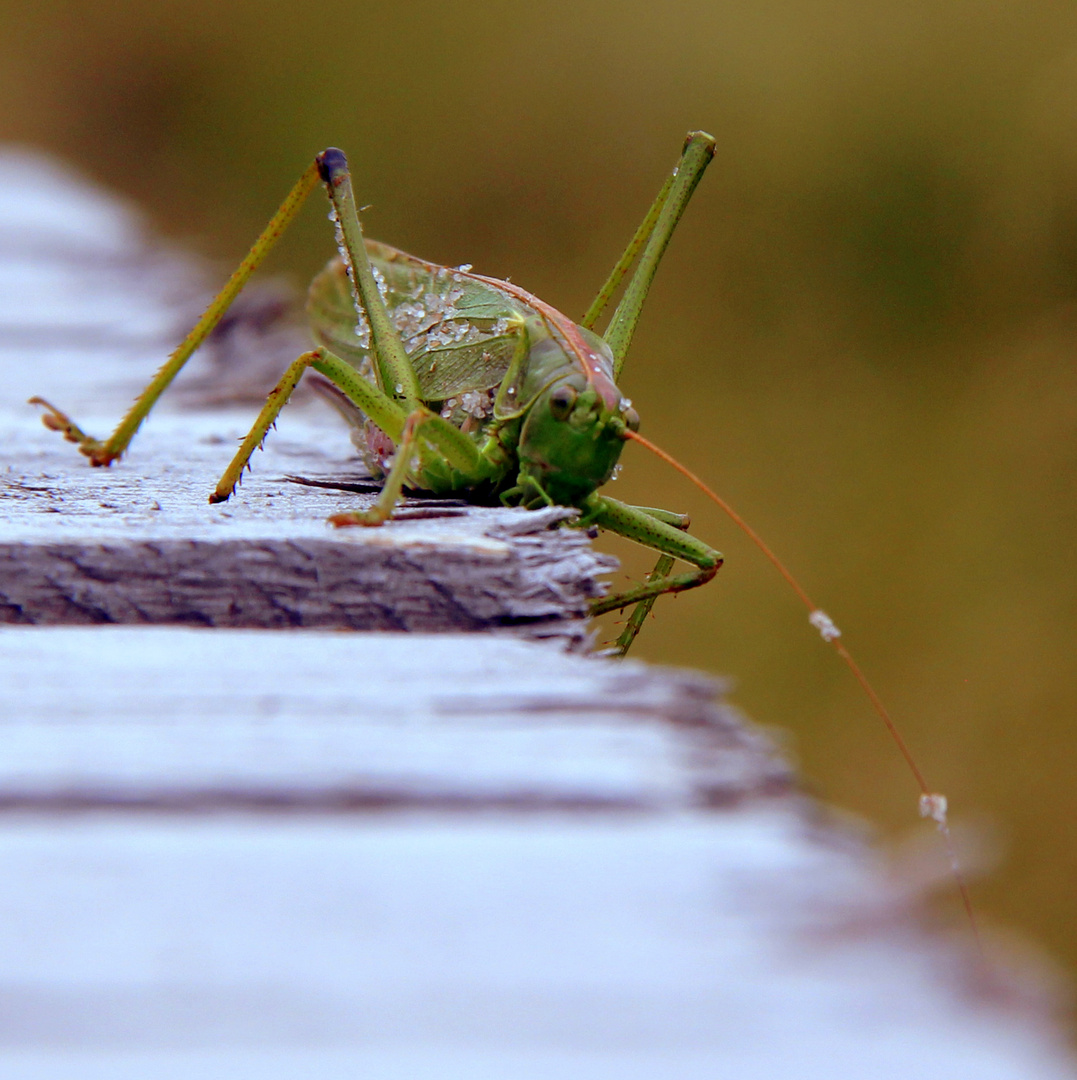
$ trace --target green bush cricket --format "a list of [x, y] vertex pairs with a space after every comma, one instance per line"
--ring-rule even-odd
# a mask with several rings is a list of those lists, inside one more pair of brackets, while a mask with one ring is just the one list
[[[679, 160], [580, 324], [514, 284], [473, 273], [470, 267], [440, 267], [363, 236], [344, 153], [328, 148], [307, 168], [232, 277], [105, 441], [86, 435], [65, 413], [38, 397], [45, 424], [76, 444], [93, 465], [108, 465], [123, 454], [153, 405], [219, 321], [320, 180], [329, 194], [339, 253], [314, 279], [308, 297], [308, 316], [316, 347], [288, 365], [209, 500], [226, 501], [290, 395], [309, 368], [326, 379], [336, 402], [356, 427], [356, 440], [372, 473], [385, 482], [371, 509], [331, 516], [333, 526], [378, 526], [390, 519], [405, 489], [533, 508], [563, 504], [579, 511], [573, 526], [606, 529], [658, 551], [659, 561], [644, 582], [593, 602], [592, 615], [633, 608], [612, 651], [626, 654], [658, 596], [704, 585], [722, 565], [722, 555], [687, 532], [688, 518], [666, 510], [628, 505], [597, 491], [612, 477], [625, 441], [639, 441], [691, 479], [747, 532], [807, 605], [811, 623], [849, 666], [899, 746], [921, 789], [921, 814], [935, 819], [950, 849], [944, 797], [932, 793], [880, 700], [840, 640], [840, 633], [753, 530], [704, 483], [636, 433], [640, 419], [617, 385], [654, 274], [691, 195], [714, 155], [716, 141], [705, 132], [691, 132]], [[601, 337], [592, 329], [627, 276], [622, 297]], [[975, 924], [966, 888], [951, 849], [951, 861], [973, 929]], [[675, 573], [677, 559], [690, 568]]]
[[[702, 585], [713, 577], [723, 561], [718, 553], [686, 532], [687, 518], [664, 510], [630, 506], [597, 492], [612, 475], [624, 443], [638, 427], [638, 416], [616, 386], [649, 286], [679, 218], [715, 151], [713, 137], [698, 131], [688, 135], [681, 159], [580, 325], [518, 286], [460, 269], [437, 266], [363, 237], [344, 153], [327, 149], [308, 167], [228, 283], [104, 442], [86, 435], [67, 415], [43, 400], [45, 423], [73, 441], [94, 465], [107, 465], [122, 455], [156, 401], [214, 327], [318, 183], [326, 185], [340, 253], [312, 282], [307, 309], [317, 347], [294, 361], [280, 379], [209, 501], [229, 499], [250, 459], [308, 367], [332, 384], [359, 428], [358, 442], [374, 475], [385, 477], [382, 492], [371, 510], [332, 516], [332, 525], [379, 525], [390, 518], [405, 488], [522, 506], [565, 505], [579, 509], [576, 525], [610, 530], [660, 551], [659, 563], [644, 583], [593, 603], [592, 615], [635, 606], [615, 649], [626, 653], [657, 596]], [[638, 256], [638, 263], [603, 338], [591, 330]], [[673, 573], [675, 558], [690, 564], [689, 571]]]

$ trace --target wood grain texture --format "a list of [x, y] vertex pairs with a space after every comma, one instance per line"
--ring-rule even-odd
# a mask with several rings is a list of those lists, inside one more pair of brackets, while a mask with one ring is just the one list
[[562, 649], [487, 636], [347, 633], [216, 631], [132, 627], [23, 629], [0, 630], [0, 683], [12, 692], [0, 701], [0, 728], [6, 749], [0, 760], [0, 808], [170, 808], [189, 811], [248, 807], [303, 811], [421, 807], [469, 808], [669, 810], [723, 805], [790, 792], [793, 775], [770, 741], [716, 700], [720, 684], [701, 675], [566, 655]]
[[614, 1080], [869, 1076], [876, 1080], [1060, 1080], [1075, 1075], [1060, 1039], [973, 973], [966, 947], [918, 927], [908, 895], [855, 835], [828, 823], [790, 787], [790, 773], [770, 742], [713, 700], [717, 685], [697, 675], [573, 655], [553, 646], [480, 635], [403, 635], [127, 627], [8, 627], [0, 628], [0, 742], [0, 911], [0, 1074], [13, 1080], [270, 1077], [279, 1080], [327, 1077]]
[[211, 508], [205, 500], [233, 445], [227, 435], [242, 427], [242, 418], [224, 414], [163, 416], [141, 434], [129, 459], [107, 470], [94, 469], [32, 416], [0, 423], [9, 454], [7, 470], [0, 475], [0, 621], [28, 624], [101, 623], [176, 624], [235, 627], [434, 631], [497, 630], [580, 645], [586, 640], [586, 603], [604, 590], [603, 576], [617, 564], [594, 551], [585, 533], [556, 526], [573, 515], [561, 509], [537, 512], [419, 502], [403, 508], [400, 519], [377, 529], [331, 530], [324, 520], [333, 511], [369, 504], [371, 496], [300, 485], [285, 478], [291, 474], [355, 476], [355, 463], [318, 453], [320, 426], [298, 417], [256, 458], [256, 471], [229, 504]]

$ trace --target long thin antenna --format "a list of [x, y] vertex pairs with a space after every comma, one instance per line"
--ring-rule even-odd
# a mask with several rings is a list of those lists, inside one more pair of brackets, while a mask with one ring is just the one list
[[957, 857], [947, 820], [947, 796], [931, 791], [905, 740], [898, 729], [889, 712], [861, 669], [840, 639], [841, 632], [828, 615], [813, 602], [805, 590], [785, 565], [749, 524], [722, 498], [695, 474], [663, 450], [636, 432], [626, 429], [624, 433], [628, 440], [637, 442], [668, 464], [697, 487], [721, 509], [749, 538], [774, 566], [807, 608], [809, 621], [819, 632], [824, 641], [833, 646], [866, 694], [905, 760], [921, 791], [919, 806], [920, 816], [934, 820], [942, 837], [955, 881], [978, 948], [983, 952], [978, 926], [968, 886]]

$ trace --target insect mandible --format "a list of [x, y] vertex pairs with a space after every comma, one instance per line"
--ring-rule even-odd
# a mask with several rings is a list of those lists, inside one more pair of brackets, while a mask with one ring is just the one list
[[[474, 273], [467, 266], [447, 269], [363, 237], [345, 154], [331, 147], [308, 167], [230, 280], [106, 440], [91, 438], [61, 410], [39, 397], [44, 423], [74, 443], [93, 465], [106, 466], [121, 456], [156, 401], [215, 326], [320, 180], [331, 202], [339, 254], [313, 279], [308, 298], [308, 316], [316, 347], [297, 358], [284, 372], [209, 500], [228, 500], [253, 455], [306, 370], [313, 369], [326, 379], [356, 427], [355, 439], [373, 475], [385, 483], [371, 509], [331, 516], [333, 526], [380, 525], [390, 518], [405, 489], [523, 506], [566, 505], [579, 510], [574, 526], [607, 529], [660, 552], [658, 564], [643, 583], [592, 602], [591, 615], [629, 607], [634, 609], [614, 649], [626, 653], [657, 597], [709, 582], [723, 563], [720, 554], [687, 532], [688, 518], [673, 512], [630, 505], [597, 492], [613, 474], [625, 442], [634, 437], [640, 418], [616, 385], [651, 281], [681, 214], [714, 154], [715, 140], [705, 132], [689, 133], [681, 158], [586, 315], [579, 324], [515, 284]], [[602, 338], [592, 328], [634, 264], [632, 275]], [[674, 573], [675, 559], [690, 567]]]

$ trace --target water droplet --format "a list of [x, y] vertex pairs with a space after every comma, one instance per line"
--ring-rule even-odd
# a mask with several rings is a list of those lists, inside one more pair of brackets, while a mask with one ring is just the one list
[[841, 637], [841, 632], [830, 617], [820, 609], [816, 609], [809, 614], [809, 621], [819, 632], [824, 641], [829, 642]]
[[936, 822], [940, 827], [945, 828], [947, 821], [948, 800], [945, 795], [934, 793], [921, 795], [919, 807], [921, 817], [930, 818]]
[[384, 302], [388, 294], [388, 286], [385, 277], [376, 266], [372, 266], [371, 270], [379, 293]]

